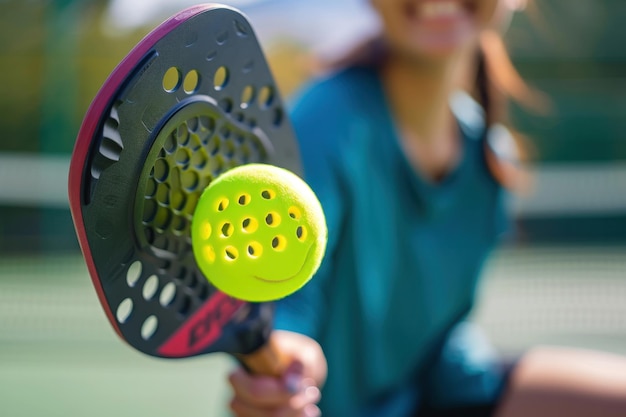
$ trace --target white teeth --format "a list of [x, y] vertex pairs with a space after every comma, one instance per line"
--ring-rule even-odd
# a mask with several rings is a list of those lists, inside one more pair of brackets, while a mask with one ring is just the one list
[[420, 11], [422, 16], [426, 18], [432, 18], [447, 17], [456, 15], [462, 11], [461, 5], [457, 2], [453, 1], [425, 1], [421, 3]]

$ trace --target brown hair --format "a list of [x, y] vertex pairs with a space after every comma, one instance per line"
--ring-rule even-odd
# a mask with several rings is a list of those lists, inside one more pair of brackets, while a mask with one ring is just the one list
[[[496, 30], [486, 30], [480, 35], [474, 91], [468, 91], [474, 96], [484, 109], [488, 126], [498, 122], [508, 125], [508, 103], [510, 99], [529, 109], [538, 113], [546, 113], [550, 107], [550, 102], [544, 94], [532, 88], [524, 81], [512, 62], [501, 35]], [[317, 70], [321, 72], [359, 65], [373, 65], [382, 61], [388, 52], [387, 48], [381, 34], [369, 38], [358, 44], [341, 57], [325, 62], [318, 62]]]
[[545, 95], [538, 91], [531, 88], [522, 78], [514, 66], [506, 49], [502, 36], [493, 30], [487, 30], [480, 36], [480, 47], [478, 51], [475, 93], [477, 99], [485, 111], [487, 125], [499, 122], [507, 124], [508, 102], [509, 98], [529, 109], [542, 113], [546, 112], [549, 107], [549, 102]]
[[494, 30], [488, 30], [481, 34], [477, 60], [477, 66], [474, 95], [484, 109], [486, 126], [492, 126], [497, 123], [507, 126], [510, 133], [509, 137], [514, 141], [516, 150], [515, 161], [513, 165], [497, 162], [494, 155], [487, 153], [487, 161], [492, 173], [501, 184], [518, 194], [526, 195], [531, 191], [533, 184], [533, 177], [525, 167], [530, 160], [536, 158], [537, 153], [531, 142], [523, 135], [510, 126], [508, 114], [509, 110], [508, 106], [510, 99], [537, 113], [546, 114], [550, 108], [550, 102], [546, 95], [530, 87], [523, 79], [512, 63], [501, 35]]
[[[540, 92], [533, 89], [524, 81], [512, 62], [501, 35], [494, 30], [486, 30], [480, 37], [476, 60], [476, 72], [473, 91], [469, 91], [483, 108], [485, 115], [485, 125], [489, 127], [499, 123], [507, 126], [510, 133], [509, 137], [515, 142], [515, 168], [507, 167], [498, 162], [488, 152], [487, 159], [492, 173], [502, 185], [520, 194], [527, 194], [532, 186], [532, 179], [528, 171], [523, 168], [527, 162], [535, 157], [536, 153], [529, 140], [509, 126], [508, 105], [510, 100], [538, 113], [546, 113], [550, 107], [550, 101]], [[376, 65], [383, 61], [388, 51], [382, 36], [378, 35], [362, 42], [339, 59], [319, 65], [318, 69], [325, 71], [354, 66], [369, 66]]]

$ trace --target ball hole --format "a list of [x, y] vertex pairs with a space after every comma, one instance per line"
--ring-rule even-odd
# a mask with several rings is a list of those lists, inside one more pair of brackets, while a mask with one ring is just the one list
[[277, 251], [283, 251], [286, 247], [287, 243], [285, 238], [282, 236], [278, 235], [273, 238], [271, 244], [272, 248]]
[[218, 212], [222, 212], [223, 211], [227, 208], [229, 204], [229, 200], [226, 198], [222, 198], [217, 201], [216, 208]]
[[239, 205], [244, 206], [248, 204], [251, 200], [251, 196], [248, 194], [242, 194], [241, 196], [240, 194], [238, 201]]
[[233, 232], [233, 228], [234, 229], [231, 223], [227, 222], [223, 224], [221, 228], [222, 237], [224, 237], [226, 238], [231, 236]]
[[261, 192], [262, 199], [263, 198], [267, 200], [270, 200], [274, 198], [276, 194], [274, 190], [266, 189]]
[[301, 212], [298, 207], [293, 206], [289, 208], [288, 211], [289, 216], [293, 219], [298, 220], [301, 218]]
[[262, 253], [262, 246], [257, 242], [251, 242], [248, 246], [247, 248], [247, 252], [250, 258], [251, 258], [255, 259], [260, 257]]
[[204, 259], [209, 263], [213, 263], [215, 260], [216, 255], [213, 246], [209, 245], [207, 245], [203, 247], [202, 252]]
[[256, 219], [252, 218], [245, 218], [242, 222], [242, 230], [247, 233], [251, 233], [255, 232], [258, 228], [258, 223]]
[[280, 215], [276, 212], [271, 211], [267, 214], [265, 218], [265, 221], [267, 225], [272, 227], [276, 227], [281, 224], [281, 219]]
[[296, 230], [296, 236], [298, 239], [298, 240], [302, 241], [306, 240], [308, 233], [307, 234], [307, 229], [303, 226], [298, 226]]
[[232, 246], [229, 246], [225, 248], [225, 259], [229, 261], [233, 261], [237, 259], [238, 255], [238, 252], [236, 248]]
[[204, 221], [201, 225], [200, 230], [200, 235], [202, 240], [208, 240], [210, 237], [212, 233], [212, 229], [211, 225], [208, 221]]

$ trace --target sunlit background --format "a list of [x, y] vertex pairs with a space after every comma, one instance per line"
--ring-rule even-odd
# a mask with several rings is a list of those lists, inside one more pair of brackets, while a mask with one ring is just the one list
[[[100, 308], [77, 245], [67, 203], [67, 175], [70, 155], [84, 112], [111, 70], [150, 29], [172, 14], [196, 2], [184, 0], [0, 0], [0, 416], [224, 416], [228, 392], [224, 377], [232, 362], [221, 355], [178, 361], [156, 360], [136, 352], [118, 340]], [[548, 115], [537, 115], [513, 106], [512, 117], [516, 128], [530, 139], [538, 157], [534, 192], [525, 199], [511, 199], [517, 237], [503, 245], [488, 263], [480, 303], [474, 315], [504, 354], [512, 356], [535, 344], [565, 344], [626, 354], [626, 83], [626, 3], [622, 0], [537, 0], [528, 14], [516, 16], [506, 37], [516, 65], [526, 80], [549, 95], [554, 108]], [[284, 97], [288, 97], [316, 71], [314, 56], [337, 57], [378, 25], [364, 0], [241, 0], [222, 2], [244, 11], [257, 33]]]

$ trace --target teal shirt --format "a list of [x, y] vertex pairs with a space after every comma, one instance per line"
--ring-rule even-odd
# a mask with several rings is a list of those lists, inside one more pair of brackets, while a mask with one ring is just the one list
[[485, 166], [483, 151], [483, 125], [480, 110], [470, 99], [457, 100], [454, 107], [463, 143], [463, 155], [456, 169], [441, 182], [434, 185], [420, 177], [405, 157], [376, 71], [368, 68], [353, 68], [319, 81], [309, 87], [298, 97], [291, 115], [300, 145], [305, 178], [320, 199], [326, 215], [329, 237], [326, 256], [317, 274], [301, 291], [277, 303], [275, 327], [305, 334], [319, 341], [328, 360], [329, 370], [321, 404], [323, 416], [408, 416], [421, 401], [444, 405], [469, 404], [493, 400], [500, 385], [500, 377], [495, 367], [496, 359], [486, 343], [466, 324], [449, 331], [467, 314], [472, 304], [481, 267], [503, 229], [502, 193]]

